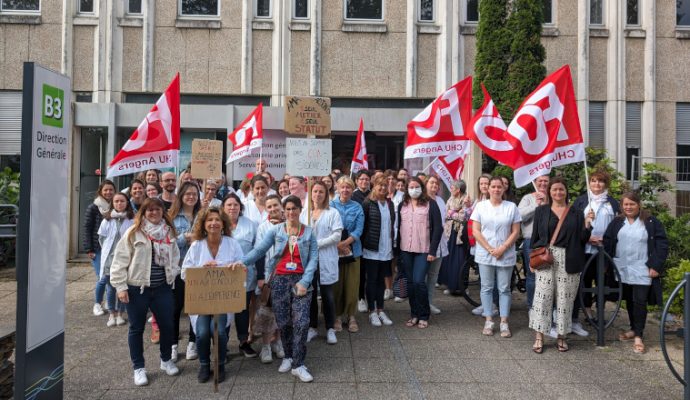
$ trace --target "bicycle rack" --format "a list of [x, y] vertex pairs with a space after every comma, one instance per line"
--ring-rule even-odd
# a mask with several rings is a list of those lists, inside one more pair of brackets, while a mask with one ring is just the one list
[[[666, 303], [662, 313], [660, 327], [660, 345], [666, 363], [669, 368], [678, 381], [684, 386], [684, 400], [690, 400], [690, 388], [688, 384], [690, 381], [690, 366], [687, 365], [690, 361], [690, 335], [686, 335], [685, 328], [680, 328], [675, 331], [666, 332], [665, 328], [666, 320], [671, 305], [679, 293], [681, 289], [685, 289], [683, 305], [684, 315], [684, 320], [690, 316], [690, 273], [686, 272], [682, 281], [677, 286], [672, 293]], [[682, 378], [674, 367], [668, 355], [666, 347], [666, 333], [674, 333], [679, 337], [683, 337], [684, 343], [684, 356], [683, 360], [684, 366], [684, 373]]]
[[[622, 294], [622, 288], [620, 275], [618, 269], [612, 259], [606, 252], [602, 246], [597, 246], [598, 250], [597, 256], [591, 258], [585, 265], [582, 275], [583, 277], [592, 264], [595, 259], [596, 261], [597, 275], [595, 288], [584, 288], [582, 279], [580, 282], [579, 288], [580, 294], [580, 306], [585, 309], [582, 293], [594, 293], [597, 297], [597, 319], [593, 318], [585, 313], [586, 319], [597, 331], [597, 346], [601, 347], [605, 347], [605, 330], [612, 325], [617, 316], [621, 306]], [[618, 298], [616, 302], [616, 309], [609, 320], [604, 319], [605, 314], [606, 296], [610, 294], [618, 294]], [[610, 287], [605, 285], [605, 274], [606, 260], [608, 260], [613, 268], [615, 277], [618, 283], [618, 287]]]

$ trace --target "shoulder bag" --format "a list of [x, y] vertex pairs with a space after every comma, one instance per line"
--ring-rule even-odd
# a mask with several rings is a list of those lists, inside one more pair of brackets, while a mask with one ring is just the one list
[[270, 284], [272, 280], [275, 275], [277, 268], [274, 268], [269, 279], [270, 280], [265, 281], [260, 293], [260, 305], [266, 307], [271, 307], [271, 289]]
[[569, 210], [571, 206], [568, 206], [561, 216], [555, 230], [552, 235], [551, 240], [548, 246], [539, 247], [534, 249], [530, 252], [529, 264], [531, 269], [535, 270], [541, 270], [546, 269], [552, 266], [554, 261], [550, 248], [554, 244]]

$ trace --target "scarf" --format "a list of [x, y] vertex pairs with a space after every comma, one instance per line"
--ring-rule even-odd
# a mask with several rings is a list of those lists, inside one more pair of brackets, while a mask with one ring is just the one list
[[111, 207], [109, 202], [99, 195], [94, 201], [93, 203], [98, 207], [100, 213], [104, 216], [110, 211]]
[[126, 218], [127, 214], [126, 211], [120, 212], [118, 212], [114, 210], [112, 210], [110, 215], [111, 219], [122, 219]]
[[154, 254], [154, 261], [159, 265], [167, 269], [171, 266], [172, 246], [177, 244], [170, 240], [169, 236], [170, 228], [163, 219], [158, 224], [154, 224], [144, 218], [143, 223], [143, 231], [151, 241]]
[[603, 192], [598, 195], [593, 194], [590, 189], [588, 190], [590, 198], [589, 199], [592, 206], [595, 210], [597, 210], [604, 204], [608, 201], [608, 192], [609, 191], [605, 190]]

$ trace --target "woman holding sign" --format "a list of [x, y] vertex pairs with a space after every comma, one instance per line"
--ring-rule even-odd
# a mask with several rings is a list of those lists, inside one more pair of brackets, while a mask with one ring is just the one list
[[[243, 253], [240, 244], [230, 236], [231, 232], [231, 224], [227, 215], [217, 208], [209, 207], [200, 212], [195, 223], [192, 235], [194, 240], [189, 249], [182, 264], [182, 280], [186, 279], [186, 269], [191, 268], [208, 268], [226, 266], [239, 260]], [[200, 363], [200, 368], [198, 374], [198, 382], [203, 383], [210, 379], [210, 344], [214, 326], [214, 315], [191, 315], [190, 319], [195, 330]], [[218, 333], [218, 343], [214, 346], [218, 356], [218, 370], [216, 372], [219, 383], [225, 380], [225, 363], [228, 334], [225, 328], [228, 322], [228, 314], [217, 315], [219, 328]]]
[[283, 202], [286, 220], [268, 231], [261, 242], [248, 254], [242, 258], [242, 262], [246, 265], [255, 263], [273, 247], [276, 251], [274, 256], [266, 266], [265, 273], [268, 278], [265, 285], [270, 285], [272, 306], [281, 335], [285, 356], [278, 371], [284, 373], [289, 371], [303, 382], [310, 382], [314, 379], [304, 364], [306, 353], [306, 343], [309, 325], [311, 297], [309, 291], [317, 267], [318, 257], [318, 242], [311, 228], [299, 222], [302, 209], [302, 202], [298, 197], [290, 195]]

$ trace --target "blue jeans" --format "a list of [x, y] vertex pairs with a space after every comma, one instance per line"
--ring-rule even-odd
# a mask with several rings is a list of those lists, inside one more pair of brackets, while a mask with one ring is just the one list
[[532, 302], [534, 297], [536, 283], [535, 279], [535, 275], [530, 269], [529, 260], [529, 256], [531, 252], [531, 238], [525, 238], [522, 245], [523, 267], [526, 279], [526, 303], [529, 310], [532, 306]]
[[116, 295], [116, 291], [110, 283], [110, 275], [104, 275], [99, 281], [97, 285], [103, 284], [105, 285], [106, 301], [107, 307], [110, 313], [119, 312], [125, 312], [125, 304], [117, 301]]
[[426, 278], [431, 264], [427, 259], [428, 253], [416, 253], [401, 251], [400, 259], [407, 278], [408, 295], [411, 311], [411, 317], [426, 321], [429, 319], [430, 314], [428, 290], [426, 282]]
[[173, 317], [174, 301], [171, 286], [165, 283], [155, 288], [146, 287], [142, 293], [140, 287], [130, 286], [128, 290], [129, 302], [126, 306], [130, 322], [128, 340], [130, 355], [134, 369], [144, 368], [145, 364], [143, 352], [143, 336], [149, 308], [155, 316], [160, 330], [160, 340], [159, 345], [161, 361], [169, 361], [171, 357], [171, 347], [173, 343]]
[[[214, 332], [214, 315], [199, 315], [196, 324], [196, 342], [200, 363], [203, 365], [210, 365], [210, 348], [211, 338]], [[218, 353], [219, 365], [224, 365], [226, 357], [228, 337], [226, 328], [227, 322], [227, 314], [218, 314], [218, 324], [220, 329], [218, 329], [218, 343], [214, 346]]]
[[493, 313], [493, 297], [494, 287], [498, 288], [499, 298], [499, 311], [501, 319], [509, 317], [511, 302], [511, 293], [510, 289], [513, 267], [501, 267], [483, 264], [479, 264], [481, 284], [481, 291], [480, 296], [483, 309], [483, 316], [487, 317], [491, 317]]
[[103, 300], [106, 289], [106, 283], [100, 277], [100, 269], [101, 251], [95, 253], [94, 260], [93, 258], [92, 263], [97, 280], [95, 291], [95, 302], [100, 304]]

